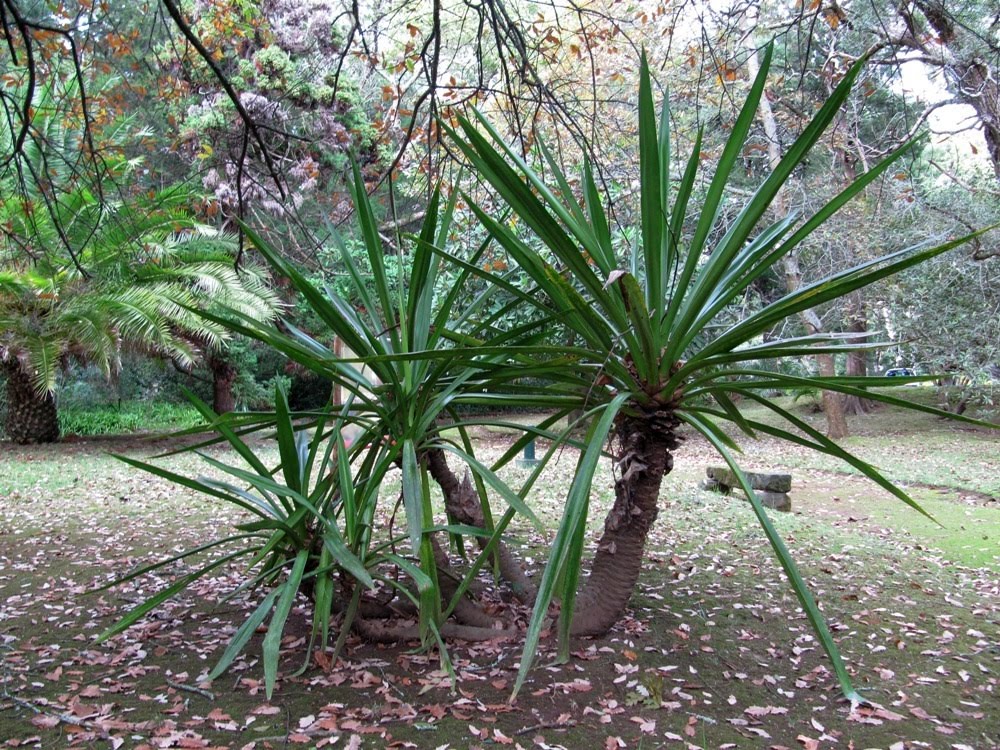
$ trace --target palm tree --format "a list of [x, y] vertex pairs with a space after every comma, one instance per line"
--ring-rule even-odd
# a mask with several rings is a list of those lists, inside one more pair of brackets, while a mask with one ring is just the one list
[[[717, 226], [726, 189], [764, 92], [770, 49], [725, 146], [697, 214], [690, 203], [702, 157], [700, 132], [675, 188], [670, 173], [670, 137], [666, 102], [658, 126], [648, 68], [642, 59], [639, 98], [639, 129], [641, 213], [637, 247], [619, 254], [589, 166], [584, 166], [582, 202], [543, 145], [554, 189], [479, 115], [478, 127], [465, 119], [452, 137], [472, 164], [540, 241], [542, 252], [483, 210], [473, 206], [481, 222], [538, 287], [540, 302], [559, 316], [590, 352], [580, 377], [595, 417], [540, 588], [522, 667], [522, 681], [557, 583], [562, 601], [560, 635], [601, 635], [620, 619], [639, 576], [647, 537], [659, 513], [661, 481], [672, 469], [682, 423], [702, 434], [741, 478], [754, 509], [806, 611], [831, 657], [846, 693], [850, 682], [824, 623], [788, 552], [731, 456], [737, 444], [721, 425], [728, 422], [749, 435], [767, 434], [841, 458], [912, 506], [914, 502], [873, 468], [760, 394], [807, 385], [921, 409], [920, 405], [863, 390], [863, 385], [898, 385], [892, 379], [837, 377], [795, 378], [753, 364], [771, 358], [844, 352], [860, 348], [829, 332], [778, 341], [766, 338], [778, 322], [935, 256], [972, 238], [966, 237], [932, 248], [907, 248], [805, 285], [735, 323], [724, 314], [759, 279], [838, 209], [886, 171], [906, 146], [866, 173], [803, 222], [793, 215], [762, 226], [769, 205], [836, 115], [864, 62], [856, 64], [768, 177], [728, 226]], [[615, 494], [589, 573], [577, 591], [590, 484], [605, 439], [616, 469]], [[740, 397], [760, 403], [786, 422], [784, 428], [744, 418], [733, 404]], [[691, 236], [683, 236], [689, 217], [694, 226]]]
[[127, 347], [172, 360], [187, 369], [203, 354], [220, 350], [227, 335], [223, 328], [195, 314], [194, 309], [225, 305], [260, 319], [272, 316], [279, 305], [261, 270], [248, 265], [234, 268], [235, 246], [233, 239], [193, 223], [181, 207], [167, 208], [176, 195], [157, 195], [147, 207], [136, 203], [128, 207], [129, 217], [119, 224], [119, 209], [113, 207], [104, 214], [113, 225], [106, 231], [100, 228], [75, 262], [52, 249], [37, 261], [15, 257], [8, 246], [0, 260], [0, 358], [7, 381], [7, 412], [5, 426], [8, 437], [18, 443], [47, 442], [58, 439], [59, 430], [54, 393], [59, 370], [70, 358], [98, 365], [109, 377], [119, 369], [121, 350]]
[[189, 367], [201, 354], [218, 350], [227, 334], [223, 328], [199, 317], [192, 309], [222, 304], [259, 318], [274, 316], [278, 303], [262, 271], [248, 264], [235, 268], [236, 245], [233, 239], [195, 221], [191, 209], [199, 196], [183, 185], [148, 194], [124, 195], [117, 185], [136, 179], [137, 160], [129, 161], [113, 147], [127, 137], [127, 122], [112, 133], [101, 161], [103, 174], [83, 174], [74, 168], [73, 156], [88, 151], [82, 132], [61, 109], [52, 84], [39, 87], [34, 101], [31, 136], [14, 154], [14, 136], [6, 120], [0, 120], [0, 150], [13, 156], [0, 176], [0, 225], [4, 228], [0, 254], [0, 365], [6, 377], [8, 437], [19, 443], [56, 441], [59, 432], [55, 396], [56, 375], [70, 357], [96, 364], [109, 376], [118, 369], [121, 347], [132, 347]]

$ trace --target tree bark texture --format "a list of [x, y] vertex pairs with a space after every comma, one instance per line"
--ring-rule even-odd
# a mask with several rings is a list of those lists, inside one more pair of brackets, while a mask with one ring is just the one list
[[[460, 481], [448, 465], [444, 452], [439, 449], [433, 449], [426, 452], [426, 459], [431, 476], [442, 489], [448, 514], [458, 523], [485, 529], [486, 523], [478, 494], [467, 476]], [[538, 589], [526, 574], [520, 562], [506, 544], [501, 539], [496, 547], [498, 559], [500, 576], [507, 582], [518, 601], [528, 604], [532, 604]], [[477, 541], [482, 548], [489, 540], [477, 536]]]
[[[847, 354], [846, 375], [854, 377], [863, 377], [868, 375], [867, 351], [852, 351]], [[852, 315], [848, 330], [852, 333], [858, 334], [851, 343], [862, 344], [868, 341], [867, 320], [863, 308], [857, 305]], [[844, 412], [848, 415], [861, 415], [866, 414], [874, 410], [876, 404], [873, 400], [856, 396], [844, 396]]]
[[[844, 402], [842, 395], [833, 391], [822, 390], [822, 404], [824, 413], [827, 419], [827, 436], [833, 439], [840, 439], [850, 435], [845, 413]], [[821, 377], [832, 377], [836, 376], [834, 356], [830, 354], [820, 354], [815, 356]]]
[[[833, 439], [840, 439], [848, 436], [849, 432], [841, 394], [823, 389], [822, 394], [822, 407], [827, 420], [827, 436]], [[785, 268], [786, 286], [790, 293], [801, 287], [801, 273], [797, 257], [794, 252], [786, 256], [784, 262]], [[830, 354], [816, 354], [815, 358], [820, 376], [831, 377], [836, 375], [834, 355]], [[815, 334], [823, 332], [822, 322], [814, 311], [810, 309], [799, 314], [809, 333]]]
[[208, 357], [208, 363], [213, 379], [213, 410], [218, 414], [232, 412], [235, 408], [235, 400], [233, 392], [233, 385], [238, 374], [236, 369], [222, 354], [214, 353]]
[[637, 416], [619, 415], [615, 427], [620, 475], [615, 484], [615, 501], [605, 520], [604, 530], [592, 563], [589, 576], [583, 583], [575, 604], [571, 633], [578, 636], [604, 635], [621, 618], [639, 577], [647, 539], [658, 513], [658, 502], [662, 480], [673, 468], [672, 452], [679, 444], [676, 432], [679, 422], [668, 409]]
[[[397, 643], [401, 641], [420, 641], [419, 627], [414, 623], [403, 623], [358, 617], [353, 622], [352, 628], [368, 643]], [[442, 637], [449, 639], [463, 640], [471, 642], [481, 642], [505, 640], [512, 640], [519, 636], [520, 632], [517, 628], [495, 629], [445, 622], [439, 628]]]
[[8, 437], [14, 442], [20, 444], [45, 443], [55, 442], [59, 439], [60, 431], [55, 399], [52, 393], [48, 392], [40, 396], [29, 378], [17, 362], [4, 362], [3, 369], [7, 379], [6, 390], [7, 412], [5, 422], [5, 430]]
[[955, 75], [960, 93], [959, 98], [973, 107], [983, 127], [983, 132], [996, 179], [1000, 182], [1000, 83], [986, 65], [980, 61], [975, 60], [956, 66]]
[[902, 4], [899, 11], [906, 22], [908, 32], [901, 41], [903, 45], [922, 52], [935, 65], [943, 69], [956, 99], [973, 107], [982, 129], [995, 176], [1000, 181], [1000, 82], [997, 77], [996, 56], [986, 54], [966, 25], [955, 21], [956, 8], [950, 8], [941, 0], [915, 0], [914, 4], [936, 33], [934, 36], [917, 33], [910, 6]]

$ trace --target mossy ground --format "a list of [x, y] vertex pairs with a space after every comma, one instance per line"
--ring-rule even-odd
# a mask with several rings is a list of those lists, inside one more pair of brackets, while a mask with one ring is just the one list
[[[5, 446], [0, 458], [0, 600], [3, 666], [0, 675], [0, 742], [23, 747], [424, 747], [655, 748], [659, 747], [988, 748], [1000, 746], [1000, 494], [1000, 442], [995, 434], [959, 429], [931, 418], [900, 425], [889, 409], [857, 421], [850, 447], [889, 469], [942, 525], [935, 525], [862, 478], [804, 454], [765, 442], [747, 446], [746, 465], [793, 471], [793, 514], [773, 514], [831, 625], [858, 688], [882, 708], [855, 708], [843, 702], [833, 672], [745, 503], [698, 490], [705, 465], [718, 462], [694, 438], [687, 441], [664, 488], [664, 504], [630, 614], [607, 638], [576, 643], [572, 662], [555, 666], [549, 641], [515, 704], [507, 704], [520, 656], [519, 644], [456, 645], [450, 652], [458, 679], [454, 686], [435, 655], [351, 641], [335, 666], [316, 656], [300, 674], [308, 637], [304, 601], [289, 625], [278, 687], [270, 702], [264, 696], [258, 644], [212, 685], [201, 680], [257, 596], [251, 592], [220, 602], [241, 580], [232, 569], [173, 600], [123, 635], [97, 646], [92, 637], [134, 603], [185, 569], [180, 564], [146, 580], [95, 594], [95, 586], [142, 562], [169, 556], [230, 526], [234, 513], [108, 458], [108, 449], [153, 453], [158, 447], [100, 441], [21, 449]], [[568, 453], [554, 466], [535, 507], [554, 525], [574, 462]], [[610, 494], [610, 474], [596, 493], [590, 525], [597, 529]], [[519, 531], [530, 558], [548, 539], [524, 526]], [[179, 455], [171, 465], [198, 474], [197, 458]]]

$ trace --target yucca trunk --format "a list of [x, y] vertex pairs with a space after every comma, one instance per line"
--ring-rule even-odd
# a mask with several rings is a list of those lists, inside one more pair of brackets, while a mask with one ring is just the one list
[[[448, 513], [456, 522], [484, 529], [486, 524], [478, 493], [467, 476], [460, 480], [449, 467], [444, 453], [441, 449], [435, 448], [426, 452], [428, 468], [432, 477], [441, 488]], [[537, 588], [505, 542], [499, 540], [496, 547], [500, 575], [508, 584], [519, 601], [529, 604], [533, 602], [537, 593]], [[485, 546], [487, 539], [477, 536], [477, 541], [481, 547]]]
[[680, 443], [675, 431], [680, 423], [670, 411], [656, 411], [649, 414], [634, 416], [621, 415], [616, 419], [615, 434], [619, 448], [617, 467], [620, 473], [615, 483], [615, 501], [605, 520], [604, 531], [595, 554], [590, 573], [577, 597], [571, 631], [573, 635], [604, 635], [622, 616], [640, 575], [647, 538], [658, 514], [658, 503], [662, 480], [673, 468], [673, 452]]
[[6, 388], [7, 412], [5, 422], [5, 430], [8, 437], [14, 442], [20, 444], [43, 443], [56, 442], [59, 438], [60, 432], [55, 400], [53, 394], [49, 392], [39, 395], [29, 377], [18, 364], [7, 362], [3, 367], [7, 379]]

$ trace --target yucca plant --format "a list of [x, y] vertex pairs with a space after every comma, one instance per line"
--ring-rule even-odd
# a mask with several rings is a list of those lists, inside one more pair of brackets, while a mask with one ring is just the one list
[[211, 421], [244, 465], [230, 464], [203, 453], [202, 459], [230, 479], [191, 478], [150, 463], [125, 456], [117, 457], [128, 464], [242, 509], [250, 517], [237, 525], [234, 532], [129, 573], [108, 585], [118, 585], [187, 559], [199, 559], [204, 553], [219, 550], [222, 554], [206, 562], [197, 562], [194, 570], [176, 579], [172, 584], [140, 603], [98, 637], [101, 642], [124, 630], [171, 597], [222, 566], [245, 558], [249, 574], [243, 588], [261, 585], [270, 589], [236, 632], [209, 676], [213, 678], [224, 672], [247, 645], [258, 628], [268, 621], [262, 652], [266, 693], [270, 698], [277, 678], [281, 641], [289, 614], [299, 592], [307, 591], [314, 600], [313, 631], [325, 648], [337, 598], [335, 572], [344, 569], [359, 586], [372, 588], [375, 582], [358, 552], [366, 558], [378, 487], [354, 481], [349, 454], [340, 432], [344, 422], [337, 414], [322, 413], [315, 424], [315, 440], [295, 426], [283, 389], [275, 389], [276, 411], [272, 420], [280, 459], [280, 469], [269, 469], [237, 431], [193, 395], [191, 399], [206, 420]]
[[[647, 537], [661, 508], [660, 490], [663, 477], [671, 471], [682, 424], [688, 424], [713, 445], [738, 477], [766, 534], [803, 607], [834, 664], [844, 692], [856, 698], [837, 648], [796, 566], [733, 456], [738, 446], [723, 426], [727, 422], [747, 435], [766, 434], [840, 458], [917, 510], [913, 500], [872, 467], [763, 395], [767, 391], [809, 386], [861, 395], [908, 408], [934, 410], [862, 387], [901, 385], [906, 379], [826, 377], [802, 378], [741, 366], [761, 359], [841, 352], [860, 348], [834, 333], [771, 341], [764, 338], [781, 320], [849, 293], [967, 242], [971, 235], [932, 247], [906, 248], [808, 284], [734, 323], [721, 314], [845, 203], [879, 178], [913, 143], [906, 144], [810, 216], [789, 215], [767, 224], [767, 208], [836, 116], [864, 62], [851, 69], [767, 179], [726, 226], [719, 226], [720, 209], [763, 94], [771, 52], [768, 48], [699, 206], [692, 201], [701, 165], [701, 132], [696, 138], [679, 181], [671, 179], [671, 142], [666, 101], [658, 125], [648, 67], [643, 55], [639, 87], [640, 223], [636, 247], [620, 255], [588, 163], [584, 165], [582, 202], [543, 145], [543, 149], [553, 188], [480, 115], [449, 134], [480, 176], [490, 184], [540, 242], [531, 244], [473, 203], [477, 217], [539, 289], [538, 299], [582, 341], [590, 365], [580, 383], [595, 414], [536, 601], [516, 690], [522, 684], [553, 596], [561, 598], [560, 633], [564, 658], [569, 635], [603, 635], [621, 616], [638, 579]], [[587, 577], [581, 581], [579, 573], [593, 474], [606, 440], [616, 468], [615, 497]], [[734, 396], [762, 405], [784, 421], [783, 428], [744, 417], [734, 405]], [[690, 219], [695, 226], [689, 238], [682, 234]]]
[[[339, 385], [353, 400], [353, 408], [346, 418], [358, 428], [357, 442], [380, 456], [366, 459], [374, 473], [363, 478], [380, 486], [390, 468], [402, 469], [402, 503], [413, 557], [433, 586], [420, 597], [420, 628], [374, 627], [360, 619], [356, 624], [370, 638], [394, 640], [419, 634], [425, 641], [428, 633], [460, 634], [467, 638], [497, 637], [501, 623], [477, 613], [464, 600], [471, 578], [491, 556], [499, 573], [523, 602], [534, 602], [535, 588], [501, 537], [516, 513], [539, 525], [524, 498], [539, 475], [537, 471], [516, 491], [496, 475], [534, 435], [566, 439], [548, 430], [576, 404], [571, 396], [541, 426], [525, 428], [496, 419], [461, 416], [455, 409], [462, 405], [521, 406], [539, 397], [529, 387], [519, 386], [517, 381], [533, 375], [537, 357], [549, 353], [551, 348], [538, 342], [547, 336], [547, 314], [504, 331], [494, 325], [516, 308], [526, 306], [529, 295], [500, 279], [471, 301], [465, 289], [469, 278], [490, 276], [477, 265], [489, 242], [462, 260], [444, 251], [457, 196], [444, 207], [436, 191], [429, 204], [419, 236], [413, 237], [410, 271], [394, 287], [386, 271], [384, 248], [360, 172], [355, 165], [352, 194], [371, 275], [366, 279], [336, 230], [331, 233], [358, 304], [356, 309], [327, 285], [320, 290], [248, 228], [248, 236], [277, 273], [288, 278], [308, 306], [352, 354], [345, 360], [308, 334], [286, 324], [287, 333], [241, 316], [227, 319], [231, 329], [270, 345], [305, 367]], [[429, 479], [441, 488], [449, 530], [460, 545], [462, 534], [471, 534], [478, 542], [482, 553], [459, 579], [453, 570], [439, 576], [439, 567], [448, 563], [435, 534], [443, 528], [432, 519]], [[491, 467], [477, 459], [467, 428], [484, 422], [523, 429], [525, 434]], [[439, 298], [435, 297], [442, 258], [453, 264], [454, 282]], [[489, 489], [509, 506], [500, 520], [494, 520], [487, 497]], [[484, 314], [492, 295], [503, 288], [512, 300]], [[472, 475], [473, 481], [463, 480], [448, 466], [448, 455]], [[463, 627], [443, 625], [451, 612]]]
[[[320, 413], [290, 414], [282, 395], [275, 414], [217, 416], [201, 404], [209, 423], [248, 465], [248, 469], [205, 459], [238, 480], [235, 485], [184, 477], [149, 463], [124, 458], [128, 463], [251, 512], [258, 519], [192, 553], [234, 542], [241, 548], [207, 563], [134, 609], [104, 636], [119, 632], [168, 598], [236, 556], [251, 560], [249, 582], [274, 586], [233, 639], [212, 675], [218, 675], [247, 644], [255, 628], [271, 617], [263, 647], [267, 693], [275, 684], [281, 631], [296, 591], [312, 598], [314, 633], [321, 634], [324, 648], [334, 615], [341, 614], [339, 644], [352, 628], [370, 641], [416, 640], [439, 647], [447, 667], [446, 637], [477, 640], [516, 636], [518, 629], [486, 612], [469, 593], [475, 575], [492, 564], [520, 598], [530, 602], [535, 590], [501, 536], [517, 514], [538, 523], [524, 499], [538, 472], [517, 489], [509, 487], [496, 472], [516, 455], [521, 441], [490, 467], [477, 458], [468, 429], [477, 419], [464, 419], [454, 408], [463, 403], [508, 403], [525, 398], [509, 380], [532, 373], [529, 364], [515, 370], [510, 364], [546, 350], [532, 343], [543, 328], [544, 319], [502, 333], [490, 321], [505, 316], [504, 307], [473, 323], [491, 293], [469, 302], [463, 288], [477, 266], [475, 257], [458, 265], [456, 283], [436, 300], [436, 279], [455, 201], [443, 206], [435, 193], [418, 237], [413, 238], [410, 271], [394, 286], [387, 271], [383, 245], [360, 172], [355, 168], [352, 190], [371, 277], [366, 278], [335, 230], [331, 239], [339, 250], [356, 308], [327, 286], [321, 289], [247, 227], [247, 235], [278, 274], [286, 278], [327, 330], [308, 335], [287, 321], [279, 328], [237, 310], [200, 312], [209, 322], [266, 343], [347, 393], [345, 403]], [[272, 428], [279, 448], [279, 464], [271, 468], [240, 435]], [[452, 543], [463, 550], [465, 538], [477, 539], [481, 550], [461, 568], [448, 552]], [[486, 495], [490, 491], [508, 506], [502, 516], [494, 518]], [[431, 485], [441, 487], [445, 508], [435, 513]], [[461, 479], [449, 465], [449, 457], [471, 473], [475, 480]], [[329, 344], [332, 336], [339, 337], [348, 351], [340, 357]], [[559, 439], [543, 425], [528, 432]], [[133, 578], [177, 558], [129, 574]], [[474, 336], [490, 331], [489, 346]], [[342, 435], [349, 431], [352, 439], [349, 449]], [[523, 292], [513, 295], [523, 305]]]

